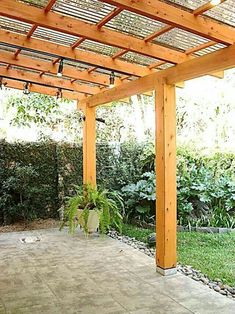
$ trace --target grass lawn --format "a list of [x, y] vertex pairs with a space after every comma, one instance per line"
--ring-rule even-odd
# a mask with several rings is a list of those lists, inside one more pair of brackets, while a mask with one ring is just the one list
[[[225, 234], [213, 234], [193, 232], [178, 232], [178, 261], [183, 265], [190, 265], [195, 269], [200, 271], [211, 279], [219, 279], [224, 283], [235, 286], [235, 233]], [[130, 225], [123, 225], [123, 234], [132, 237], [134, 237], [138, 240], [146, 242], [147, 236], [154, 231], [140, 228]]]

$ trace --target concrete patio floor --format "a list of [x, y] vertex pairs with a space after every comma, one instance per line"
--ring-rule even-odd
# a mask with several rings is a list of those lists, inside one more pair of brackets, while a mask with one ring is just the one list
[[[68, 235], [66, 231], [60, 232], [54, 229], [25, 232], [19, 232], [0, 234], [0, 314], [4, 313], [27, 314], [32, 313], [49, 314], [59, 314], [86, 313], [91, 314], [116, 313], [137, 313], [141, 314], [150, 313], [172, 313], [176, 314], [197, 313], [221, 313], [226, 314], [235, 313], [235, 302], [219, 294], [183, 275], [179, 274], [169, 277], [163, 277], [155, 273], [154, 260], [140, 252], [118, 241], [106, 237], [92, 238], [87, 239], [80, 233], [72, 237]], [[24, 244], [20, 242], [20, 238], [33, 235], [42, 237], [40, 242]]]

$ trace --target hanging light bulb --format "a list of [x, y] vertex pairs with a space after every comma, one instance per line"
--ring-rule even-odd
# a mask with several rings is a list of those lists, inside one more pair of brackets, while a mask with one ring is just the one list
[[114, 87], [115, 79], [115, 75], [113, 71], [112, 71], [110, 75], [110, 82], [109, 87], [112, 88]]
[[58, 88], [56, 94], [56, 99], [61, 99], [62, 97], [62, 89], [60, 88]]
[[215, 6], [220, 4], [221, 2], [221, 0], [211, 0], [210, 3], [211, 5]]
[[63, 58], [61, 58], [60, 61], [57, 74], [58, 77], [62, 77], [63, 75]]
[[28, 95], [30, 94], [29, 85], [28, 81], [27, 83], [26, 81], [24, 84], [23, 94]]

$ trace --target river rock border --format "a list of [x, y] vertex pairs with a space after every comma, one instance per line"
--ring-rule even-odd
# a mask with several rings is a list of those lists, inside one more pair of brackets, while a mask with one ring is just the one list
[[[235, 287], [232, 287], [228, 285], [223, 284], [221, 280], [217, 279], [213, 281], [209, 279], [203, 274], [201, 272], [194, 269], [190, 266], [185, 266], [178, 264], [177, 267], [178, 272], [179, 272], [187, 276], [192, 279], [201, 283], [208, 286], [211, 289], [223, 295], [233, 299], [234, 299], [235, 302]], [[116, 231], [110, 231], [108, 235], [112, 238], [120, 241], [129, 245], [135, 249], [136, 249], [151, 257], [155, 258], [155, 248], [151, 248], [147, 246], [144, 242], [139, 241], [134, 238], [129, 237], [125, 235], [121, 235]]]

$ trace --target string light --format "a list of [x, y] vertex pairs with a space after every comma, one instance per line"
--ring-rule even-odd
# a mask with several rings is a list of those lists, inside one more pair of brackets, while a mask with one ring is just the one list
[[56, 98], [58, 99], [62, 98], [62, 89], [60, 88], [58, 88], [56, 94]]
[[23, 94], [28, 95], [30, 94], [29, 85], [28, 81], [27, 83], [26, 81], [24, 84]]
[[64, 66], [63, 62], [63, 58], [61, 58], [58, 69], [57, 75], [58, 77], [62, 77], [63, 75], [63, 66]]
[[110, 82], [109, 87], [112, 88], [114, 87], [115, 79], [115, 75], [113, 71], [112, 71], [110, 75]]

